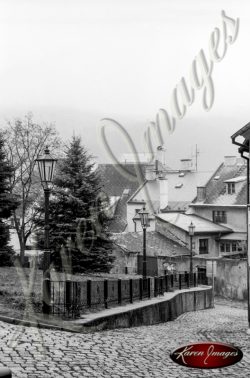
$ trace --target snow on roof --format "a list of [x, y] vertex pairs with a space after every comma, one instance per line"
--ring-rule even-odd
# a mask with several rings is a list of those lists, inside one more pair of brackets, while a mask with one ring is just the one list
[[235, 183], [243, 181], [244, 181], [248, 178], [245, 176], [237, 176], [239, 177], [235, 177], [230, 179], [225, 180], [224, 183]]
[[213, 222], [195, 215], [191, 214], [173, 213], [174, 212], [170, 213], [158, 214], [156, 217], [163, 221], [170, 223], [175, 226], [187, 232], [189, 231], [189, 226], [191, 222], [194, 224], [195, 228], [195, 234], [202, 233], [216, 233], [218, 232], [223, 233], [227, 233], [233, 230], [229, 229], [231, 228], [226, 227], [213, 223]]

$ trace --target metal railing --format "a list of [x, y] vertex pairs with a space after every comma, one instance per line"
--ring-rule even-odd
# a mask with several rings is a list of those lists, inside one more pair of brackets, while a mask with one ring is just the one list
[[202, 284], [207, 284], [207, 277], [202, 273], [190, 275], [186, 272], [162, 276], [134, 279], [114, 279], [110, 280], [106, 279], [98, 281], [90, 280], [80, 282], [72, 281], [50, 281], [51, 299], [51, 313], [63, 316], [67, 318], [75, 318], [80, 316], [80, 314], [90, 310], [96, 310], [111, 307], [142, 300], [148, 299], [162, 295], [166, 292], [177, 290], [186, 289]]

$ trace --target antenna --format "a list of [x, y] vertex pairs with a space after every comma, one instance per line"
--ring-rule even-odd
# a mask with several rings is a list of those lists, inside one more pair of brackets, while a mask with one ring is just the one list
[[196, 173], [198, 169], [198, 155], [200, 154], [200, 150], [199, 152], [198, 147], [196, 143], [195, 156], [195, 163]]
[[[198, 149], [197, 143], [195, 146], [195, 154], [193, 155], [191, 151], [192, 156], [191, 154], [192, 159], [195, 158], [195, 170], [197, 173], [198, 167], [198, 157], [200, 153], [200, 151]], [[192, 164], [193, 166], [193, 161]]]

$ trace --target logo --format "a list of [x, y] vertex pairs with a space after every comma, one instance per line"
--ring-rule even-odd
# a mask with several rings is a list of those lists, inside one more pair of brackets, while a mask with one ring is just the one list
[[185, 346], [180, 347], [174, 351], [170, 355], [171, 359], [176, 363], [180, 365], [193, 368], [208, 369], [212, 369], [226, 367], [234, 364], [240, 361], [243, 356], [243, 352], [238, 348], [232, 345], [218, 342], [201, 342], [199, 343], [195, 343], [189, 344]]

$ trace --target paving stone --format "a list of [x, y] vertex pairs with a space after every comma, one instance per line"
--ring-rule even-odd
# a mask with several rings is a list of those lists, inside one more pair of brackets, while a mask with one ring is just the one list
[[[179, 378], [200, 377], [211, 378], [236, 377], [244, 378], [250, 375], [250, 335], [247, 335], [247, 311], [240, 306], [232, 307], [232, 302], [229, 306], [227, 301], [222, 301], [213, 309], [187, 313], [182, 315], [174, 321], [157, 325], [82, 334], [25, 327], [0, 322], [0, 361], [1, 365], [10, 367], [13, 372], [13, 378], [62, 378], [78, 377], [83, 378], [163, 378], [168, 377]], [[170, 352], [179, 346], [192, 342], [205, 340], [220, 341], [236, 345], [241, 348], [244, 354], [243, 360], [238, 364], [216, 371], [189, 369], [173, 363], [169, 356]]]

